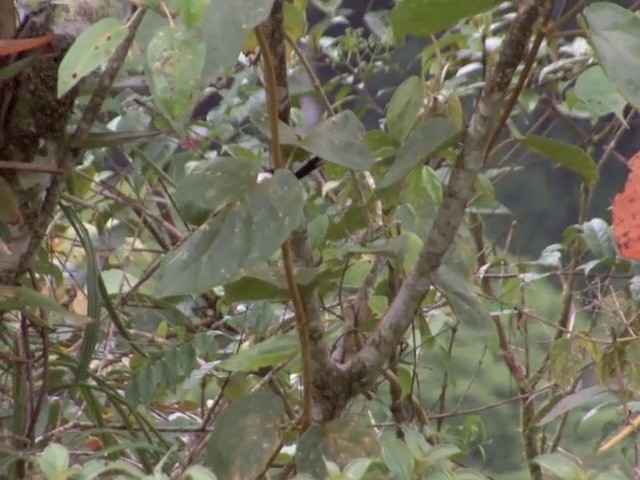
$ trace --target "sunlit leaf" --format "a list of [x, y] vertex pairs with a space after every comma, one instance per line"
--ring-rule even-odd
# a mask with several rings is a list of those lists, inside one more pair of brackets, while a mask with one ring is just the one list
[[48, 479], [66, 478], [70, 463], [70, 458], [68, 450], [63, 446], [57, 443], [50, 443], [44, 450], [41, 455], [37, 457], [37, 462], [41, 470]]

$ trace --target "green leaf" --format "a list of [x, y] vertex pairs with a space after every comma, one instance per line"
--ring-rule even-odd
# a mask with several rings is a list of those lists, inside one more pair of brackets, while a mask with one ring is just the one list
[[444, 117], [435, 117], [427, 120], [412, 131], [402, 145], [395, 160], [386, 176], [379, 183], [377, 188], [385, 188], [403, 179], [411, 170], [415, 166], [422, 163], [428, 158], [434, 154], [441, 148], [450, 144], [458, 138], [459, 131], [453, 123]]
[[0, 310], [8, 311], [21, 309], [29, 307], [42, 308], [75, 320], [79, 322], [86, 323], [91, 320], [86, 317], [73, 313], [61, 306], [56, 301], [29, 288], [14, 286], [0, 285]]
[[604, 472], [597, 475], [594, 480], [632, 480], [627, 476], [619, 472]]
[[416, 76], [411, 76], [404, 81], [395, 91], [389, 103], [386, 119], [389, 132], [395, 139], [401, 142], [406, 138], [419, 116], [423, 108], [424, 87], [422, 79]]
[[453, 25], [459, 20], [488, 10], [498, 5], [502, 0], [405, 0], [397, 3], [391, 13], [391, 23], [394, 35], [397, 39], [402, 39], [407, 35], [417, 35], [421, 36], [434, 34]]
[[46, 479], [51, 480], [66, 478], [70, 463], [70, 457], [66, 447], [56, 443], [50, 443], [44, 450], [41, 455], [37, 457], [37, 462]]
[[593, 182], [597, 181], [599, 177], [599, 172], [597, 166], [591, 156], [581, 148], [576, 146], [570, 145], [564, 142], [539, 136], [531, 136], [523, 137], [520, 141], [534, 152], [547, 157], [556, 163], [583, 176], [587, 180]]
[[146, 405], [153, 400], [157, 389], [161, 386], [175, 391], [179, 381], [190, 374], [196, 365], [196, 357], [197, 353], [193, 345], [186, 343], [177, 347], [169, 349], [158, 358], [146, 362], [137, 372], [133, 380], [128, 383], [125, 392], [125, 396], [128, 402], [135, 405], [140, 404]]
[[584, 18], [586, 24], [585, 31], [600, 63], [606, 74], [616, 87], [619, 93], [636, 108], [640, 108], [640, 19], [632, 11], [612, 3], [599, 2], [586, 7], [583, 12]]
[[157, 291], [160, 296], [201, 293], [239, 278], [245, 270], [254, 267], [271, 257], [291, 232], [299, 225], [303, 217], [304, 191], [300, 183], [290, 171], [279, 170], [273, 177], [248, 190], [237, 200], [231, 203], [201, 226], [181, 245], [167, 255], [163, 261], [157, 274]]
[[175, 5], [177, 10], [180, 12], [181, 17], [187, 28], [191, 29], [202, 23], [204, 16], [211, 4], [211, 0], [177, 0]]
[[60, 64], [58, 74], [58, 96], [61, 97], [80, 81], [83, 77], [97, 68], [105, 65], [116, 48], [125, 38], [127, 34], [127, 28], [118, 20], [114, 18], [103, 18], [83, 31], [75, 40]]
[[616, 243], [612, 233], [611, 227], [602, 219], [598, 218], [594, 218], [582, 224], [583, 235], [589, 249], [597, 259], [616, 258]]
[[217, 480], [217, 477], [211, 471], [200, 465], [191, 465], [185, 472], [186, 478], [190, 478], [192, 480]]
[[204, 78], [214, 78], [224, 73], [235, 64], [245, 42], [253, 28], [267, 18], [271, 10], [273, 0], [212, 0], [203, 24], [206, 25], [206, 54]]
[[415, 459], [406, 443], [399, 440], [391, 432], [387, 432], [381, 439], [382, 452], [384, 461], [391, 474], [392, 478], [408, 479], [412, 477], [415, 465]]
[[280, 441], [280, 429], [279, 424], [284, 411], [282, 400], [273, 394], [265, 392], [257, 392], [242, 397], [230, 404], [219, 416], [207, 444], [204, 462], [220, 479], [231, 480], [244, 480], [252, 478], [258, 478], [277, 449]]
[[432, 447], [427, 451], [424, 457], [426, 463], [430, 465], [435, 465], [443, 460], [449, 459], [450, 458], [461, 453], [460, 448], [454, 445], [450, 444], [440, 444]]
[[314, 425], [305, 432], [298, 443], [295, 456], [295, 461], [298, 472], [309, 474], [316, 478], [327, 478], [327, 471], [324, 459], [333, 462], [344, 468], [353, 458], [366, 458], [377, 457], [380, 453], [380, 445], [375, 433], [372, 428], [356, 416], [344, 416], [322, 426]]
[[537, 424], [539, 426], [545, 425], [560, 416], [570, 412], [595, 399], [597, 395], [607, 392], [606, 388], [599, 385], [580, 389], [575, 392], [568, 395], [561, 394], [562, 398], [550, 408], [548, 410], [542, 417]]
[[570, 339], [566, 338], [561, 338], [554, 342], [551, 348], [550, 353], [551, 373], [554, 380], [561, 388], [566, 389], [571, 388], [574, 382], [579, 376], [582, 366], [581, 352], [578, 344]]
[[[288, 284], [282, 267], [258, 267], [247, 272], [243, 277], [236, 281], [230, 283], [225, 286], [225, 299], [232, 302], [251, 300], [281, 300], [290, 298]], [[326, 270], [322, 268], [313, 268], [299, 267], [295, 269], [294, 276], [296, 283], [302, 288], [316, 285], [318, 281], [324, 278]]]
[[359, 458], [350, 462], [344, 469], [344, 473], [349, 480], [361, 480], [364, 476], [369, 468], [369, 466], [373, 463], [373, 459], [367, 458]]
[[573, 461], [562, 455], [557, 453], [545, 454], [539, 455], [532, 460], [534, 462], [565, 480], [583, 480], [582, 470], [577, 467]]
[[22, 222], [22, 217], [16, 196], [10, 186], [4, 178], [0, 176], [0, 222], [12, 224], [17, 224]]
[[162, 106], [169, 115], [174, 118], [180, 118], [189, 114], [198, 97], [201, 87], [201, 76], [205, 61], [205, 51], [204, 36], [200, 30], [187, 30], [179, 24], [175, 26], [166, 26], [156, 31], [147, 48], [148, 69], [147, 74], [152, 93], [157, 103]]
[[254, 163], [250, 160], [242, 158], [224, 157], [218, 157], [200, 163], [176, 186], [176, 202], [180, 211], [188, 222], [195, 224], [200, 224], [213, 212], [219, 211], [230, 203], [239, 199], [249, 190], [255, 186], [258, 171]]
[[437, 290], [441, 292], [446, 298], [458, 321], [470, 325], [485, 325], [492, 320], [485, 306], [474, 292], [469, 282], [449, 267], [445, 265], [441, 265], [434, 277], [434, 284]]
[[298, 354], [300, 350], [299, 342], [297, 336], [291, 333], [287, 333], [272, 337], [248, 349], [243, 350], [223, 361], [219, 368], [235, 372], [240, 371], [251, 371], [285, 362], [290, 360]]
[[600, 66], [593, 66], [584, 71], [577, 79], [574, 88], [567, 92], [567, 103], [570, 104], [569, 99], [572, 92], [575, 105], [568, 105], [572, 108], [576, 108], [585, 110], [595, 118], [601, 117], [610, 113], [614, 113], [622, 120], [624, 120], [623, 111], [627, 102], [617, 91], [614, 85], [605, 74], [603, 70]]
[[365, 145], [365, 128], [352, 111], [344, 111], [323, 121], [311, 130], [299, 143], [300, 147], [328, 161], [350, 169], [361, 170], [370, 169], [374, 161], [373, 155]]

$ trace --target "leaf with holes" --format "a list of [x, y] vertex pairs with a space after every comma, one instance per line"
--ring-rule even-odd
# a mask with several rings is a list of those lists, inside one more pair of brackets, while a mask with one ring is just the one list
[[110, 17], [102, 19], [85, 30], [77, 37], [61, 62], [58, 73], [58, 96], [61, 97], [80, 81], [83, 77], [97, 68], [105, 65], [116, 48], [125, 38], [127, 34], [127, 28], [118, 20]]
[[201, 293], [239, 278], [244, 271], [257, 265], [271, 257], [286, 238], [299, 224], [303, 217], [304, 191], [300, 183], [290, 171], [278, 171], [272, 178], [242, 192], [240, 196], [199, 227], [189, 239], [166, 256], [158, 271], [157, 291], [160, 296]]
[[197, 100], [201, 89], [201, 75], [205, 60], [205, 44], [202, 32], [197, 29], [188, 30], [183, 27], [169, 25], [158, 30], [150, 41], [147, 51], [148, 69], [147, 73], [149, 78], [152, 94], [156, 100], [172, 118], [179, 118], [190, 113], [193, 106]]

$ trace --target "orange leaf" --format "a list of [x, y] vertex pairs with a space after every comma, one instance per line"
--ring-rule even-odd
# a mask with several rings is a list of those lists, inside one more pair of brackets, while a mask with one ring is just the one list
[[8, 55], [28, 50], [31, 50], [51, 42], [55, 36], [52, 34], [49, 34], [38, 37], [25, 39], [0, 40], [0, 55]]
[[640, 150], [627, 162], [630, 170], [625, 186], [624, 191], [616, 196], [613, 203], [613, 230], [615, 239], [619, 246], [622, 256], [628, 259], [640, 261]]

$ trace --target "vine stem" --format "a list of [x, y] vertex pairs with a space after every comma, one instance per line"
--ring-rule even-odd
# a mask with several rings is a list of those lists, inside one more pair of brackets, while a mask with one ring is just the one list
[[[308, 429], [310, 423], [312, 400], [312, 371], [309, 332], [305, 311], [301, 295], [295, 280], [293, 253], [289, 237], [281, 246], [283, 266], [294, 309], [296, 326], [301, 347], [303, 374], [303, 411], [299, 429], [304, 432]], [[278, 92], [273, 58], [262, 25], [255, 28], [256, 35], [260, 48], [264, 66], [264, 79], [267, 97], [268, 114], [270, 126], [270, 148], [274, 170], [286, 168], [286, 162], [282, 155], [281, 146], [279, 141]]]

